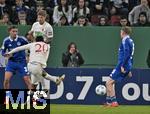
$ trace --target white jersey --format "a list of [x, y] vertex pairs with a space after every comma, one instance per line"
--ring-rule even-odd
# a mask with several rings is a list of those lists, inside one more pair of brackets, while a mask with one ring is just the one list
[[32, 25], [31, 32], [33, 32], [33, 36], [36, 38], [38, 36], [43, 36], [44, 37], [44, 41], [46, 41], [47, 38], [52, 38], [53, 36], [53, 29], [51, 25], [47, 22], [43, 22], [45, 23], [41, 25], [39, 22], [36, 22]]
[[18, 47], [10, 51], [9, 54], [10, 54], [23, 50], [30, 50], [29, 62], [31, 63], [36, 62], [41, 64], [44, 69], [47, 65], [47, 62], [50, 50], [50, 45], [43, 42], [35, 42], [33, 43], [32, 43]]

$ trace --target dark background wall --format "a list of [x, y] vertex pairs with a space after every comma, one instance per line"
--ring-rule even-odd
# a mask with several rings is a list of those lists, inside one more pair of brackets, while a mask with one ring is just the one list
[[[77, 44], [79, 50], [83, 56], [85, 60], [85, 65], [82, 67], [110, 67], [116, 64], [117, 62], [117, 58], [118, 48], [121, 40], [120, 37], [120, 27], [86, 27], [82, 28], [78, 27], [54, 27], [54, 38], [51, 47], [51, 51], [48, 63], [49, 68], [50, 67], [60, 67], [62, 66], [61, 61], [62, 53], [66, 51], [67, 47], [68, 44], [73, 41]], [[143, 27], [136, 27], [138, 28], [133, 28], [133, 32], [131, 36], [132, 36], [135, 43], [134, 68], [147, 68], [146, 62], [146, 58], [148, 53], [148, 51], [150, 48], [150, 27], [146, 27], [142, 28]], [[2, 46], [2, 42], [4, 38], [8, 35], [6, 26], [0, 26], [0, 43]], [[19, 26], [19, 35], [23, 35], [30, 30], [30, 26]]]

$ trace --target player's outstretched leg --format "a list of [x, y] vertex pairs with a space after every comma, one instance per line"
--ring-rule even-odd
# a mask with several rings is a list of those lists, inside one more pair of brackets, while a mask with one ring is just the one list
[[45, 71], [43, 69], [42, 75], [45, 79], [50, 80], [56, 83], [56, 85], [60, 85], [61, 82], [65, 79], [65, 75], [63, 73], [63, 75], [59, 77], [55, 76], [53, 76], [49, 74]]
[[63, 74], [63, 75], [56, 79], [56, 85], [60, 85], [60, 84], [65, 78], [65, 74]]

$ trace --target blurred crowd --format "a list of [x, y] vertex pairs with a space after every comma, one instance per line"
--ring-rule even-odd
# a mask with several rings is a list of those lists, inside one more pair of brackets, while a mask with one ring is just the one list
[[0, 25], [7, 25], [16, 24], [27, 25], [31, 25], [36, 21], [37, 17], [37, 12], [42, 9], [46, 10], [48, 15], [47, 18], [47, 22], [54, 26], [124, 26], [128, 25], [133, 26], [150, 26], [150, 0], [0, 0]]

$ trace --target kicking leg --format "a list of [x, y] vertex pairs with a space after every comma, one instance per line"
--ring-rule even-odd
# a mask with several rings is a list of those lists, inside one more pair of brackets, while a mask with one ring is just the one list
[[44, 70], [43, 69], [42, 75], [45, 79], [50, 80], [56, 83], [56, 85], [58, 85], [62, 82], [60, 81], [63, 81], [65, 77], [65, 75], [59, 76], [61, 77], [53, 76], [49, 74]]

